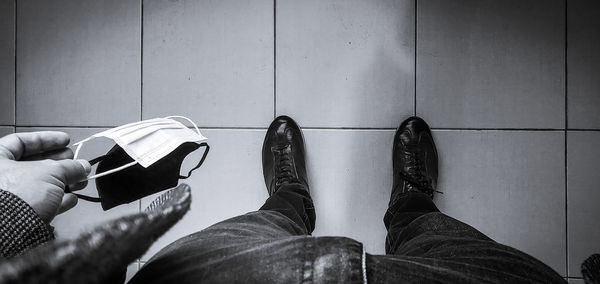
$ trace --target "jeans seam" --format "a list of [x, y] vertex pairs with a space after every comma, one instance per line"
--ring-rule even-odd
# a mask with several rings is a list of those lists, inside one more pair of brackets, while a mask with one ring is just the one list
[[313, 240], [312, 236], [304, 239], [304, 259], [302, 273], [303, 276], [302, 283], [313, 283], [313, 264], [312, 262], [314, 258], [313, 251]]
[[362, 278], [364, 284], [367, 284], [367, 276], [366, 257], [366, 248], [363, 246], [365, 245], [361, 243], [362, 252], [361, 257]]

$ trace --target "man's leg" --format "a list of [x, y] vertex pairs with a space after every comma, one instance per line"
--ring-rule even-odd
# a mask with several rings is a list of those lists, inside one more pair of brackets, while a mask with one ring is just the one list
[[[253, 281], [262, 283], [279, 282], [297, 282], [298, 275], [302, 274], [297, 267], [303, 267], [308, 256], [306, 248], [311, 246], [312, 242], [302, 237], [309, 234], [314, 230], [315, 216], [314, 207], [309, 193], [304, 166], [304, 147], [300, 128], [289, 117], [279, 117], [271, 125], [267, 133], [263, 148], [263, 168], [266, 182], [270, 196], [260, 210], [226, 220], [178, 240], [161, 250], [137, 273], [130, 283], [195, 283], [202, 282], [211, 283], [220, 282], [224, 283]], [[273, 275], [278, 275], [277, 279], [272, 279]]]
[[304, 142], [301, 129], [292, 119], [286, 116], [280, 116], [273, 121], [266, 134], [262, 149], [263, 174], [270, 197], [260, 210], [273, 210], [281, 213], [305, 229], [306, 234], [311, 234], [314, 229], [315, 219], [315, 212], [313, 202], [310, 196], [306, 171]]
[[429, 196], [421, 192], [415, 191], [411, 191], [405, 193], [400, 196], [393, 205], [389, 207], [384, 217], [384, 223], [387, 229], [388, 233], [386, 237], [386, 254], [395, 254], [399, 246], [405, 243], [404, 237], [406, 237], [406, 234], [401, 234], [407, 226], [411, 224], [416, 219], [426, 214], [439, 211]]
[[367, 274], [371, 282], [382, 282], [401, 279], [407, 282], [421, 283], [426, 282], [465, 283], [472, 282], [511, 283], [531, 282], [550, 283], [564, 283], [563, 279], [549, 267], [530, 256], [513, 248], [497, 243], [471, 226], [440, 213], [433, 201], [433, 195], [437, 180], [437, 153], [429, 128], [425, 122], [418, 118], [410, 118], [399, 127], [394, 142], [394, 183], [389, 207], [383, 220], [388, 231], [386, 239], [386, 256], [367, 256]]
[[281, 186], [272, 196], [270, 196], [260, 210], [268, 210], [278, 212], [290, 219], [302, 229], [302, 234], [310, 235], [314, 229], [315, 219], [315, 212], [313, 202], [309, 192], [304, 185], [297, 183], [292, 183]]
[[426, 194], [418, 192], [409, 192], [398, 200], [398, 204], [389, 209], [384, 219], [388, 232], [386, 243], [386, 256], [367, 256], [367, 276], [370, 282], [384, 282], [401, 279], [408, 283], [430, 283], [434, 282], [457, 283], [565, 283], [564, 279], [552, 269], [538, 260], [516, 249], [498, 243], [472, 227], [437, 211], [434, 204]]

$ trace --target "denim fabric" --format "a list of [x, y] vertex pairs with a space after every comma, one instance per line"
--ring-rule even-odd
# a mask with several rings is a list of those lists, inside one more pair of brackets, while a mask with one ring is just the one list
[[284, 184], [271, 196], [267, 200], [263, 206], [258, 210], [268, 210], [280, 212], [290, 219], [304, 230], [304, 234], [311, 234], [314, 229], [315, 221], [315, 211], [312, 199], [305, 185], [298, 183]]
[[370, 283], [385, 283], [400, 280], [405, 283], [567, 283], [562, 277], [545, 264], [526, 254], [513, 248], [497, 243], [474, 228], [439, 212], [431, 199], [421, 192], [408, 192], [400, 196], [395, 203], [391, 204], [384, 218], [384, 223], [389, 232], [386, 238], [386, 255], [367, 255], [367, 278]]
[[[293, 184], [281, 188], [267, 200], [261, 210], [226, 220], [201, 231], [178, 240], [157, 253], [134, 277], [130, 283], [363, 283], [363, 277], [367, 277], [369, 283], [387, 283], [391, 282], [414, 283], [525, 283], [529, 282], [546, 283], [566, 283], [561, 277], [549, 267], [534, 258], [515, 249], [496, 243], [474, 228], [441, 213], [426, 195], [418, 192], [403, 194], [393, 201], [385, 215], [384, 223], [388, 229], [386, 244], [387, 255], [363, 255], [362, 244], [354, 240], [341, 237], [308, 237], [314, 227], [314, 208], [309, 194], [302, 185]], [[366, 264], [366, 276], [363, 272], [363, 260]]]
[[178, 240], [168, 246], [152, 257], [149, 261], [135, 276], [129, 283], [363, 283], [362, 258], [362, 244], [354, 240], [340, 237], [308, 237], [314, 228], [315, 216], [313, 203], [306, 188], [300, 184], [289, 184], [283, 186], [267, 200], [260, 210], [226, 220], [201, 231]]

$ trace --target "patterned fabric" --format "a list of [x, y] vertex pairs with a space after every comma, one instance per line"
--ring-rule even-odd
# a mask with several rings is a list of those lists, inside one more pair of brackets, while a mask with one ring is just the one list
[[584, 261], [581, 266], [581, 271], [584, 280], [586, 284], [593, 284], [600, 283], [600, 254], [593, 254]]
[[51, 226], [45, 224], [32, 208], [25, 202], [15, 195], [9, 192], [0, 189], [0, 251], [2, 257], [7, 258], [18, 255], [27, 250], [54, 239], [53, 230]]
[[181, 184], [176, 188], [166, 192], [154, 200], [146, 210], [106, 222], [84, 232], [74, 239], [57, 240], [30, 250], [18, 256], [0, 262], [0, 284], [12, 283], [25, 284], [71, 283], [99, 284], [108, 283], [124, 283], [127, 265], [137, 260], [146, 252], [153, 242], [180, 220], [190, 208], [191, 200], [191, 188], [185, 184]]

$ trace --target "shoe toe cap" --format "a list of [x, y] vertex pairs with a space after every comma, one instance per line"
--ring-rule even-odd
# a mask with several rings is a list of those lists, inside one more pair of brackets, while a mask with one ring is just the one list
[[405, 145], [416, 143], [420, 141], [422, 135], [425, 134], [430, 135], [430, 131], [429, 127], [425, 121], [421, 118], [414, 116], [416, 117], [411, 117], [402, 122], [397, 131], [396, 134], [395, 140]]

